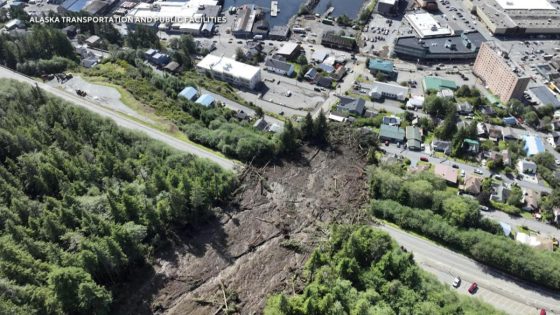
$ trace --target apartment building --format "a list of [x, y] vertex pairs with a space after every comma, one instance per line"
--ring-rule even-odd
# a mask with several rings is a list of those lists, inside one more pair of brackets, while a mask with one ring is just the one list
[[215, 79], [227, 82], [234, 85], [243, 87], [254, 90], [261, 81], [261, 70], [260, 68], [236, 61], [230, 58], [213, 55], [209, 54], [202, 59], [197, 65], [197, 69], [200, 73], [204, 74], [208, 73]]
[[494, 42], [489, 41], [482, 44], [474, 64], [473, 72], [478, 78], [482, 80], [492, 93], [499, 97], [502, 102], [507, 102], [512, 98], [522, 98], [523, 94], [529, 82], [530, 78], [525, 74], [521, 68], [510, 60], [507, 52], [502, 49]]

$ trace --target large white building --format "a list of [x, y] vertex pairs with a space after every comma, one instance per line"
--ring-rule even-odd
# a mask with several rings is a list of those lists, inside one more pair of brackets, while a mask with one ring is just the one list
[[405, 15], [405, 18], [418, 35], [421, 38], [434, 37], [447, 36], [452, 34], [452, 30], [447, 26], [443, 26], [429, 13], [419, 13], [417, 14], [409, 14]]
[[187, 1], [156, 1], [152, 3], [141, 2], [135, 8], [130, 10], [126, 16], [132, 25], [139, 24], [146, 24], [150, 25], [159, 24], [160, 29], [170, 29], [175, 31], [197, 35], [204, 29], [203, 26], [214, 25], [216, 18], [221, 10], [217, 0], [191, 0]]
[[560, 11], [559, 6], [552, 1], [544, 0], [468, 0], [463, 2], [468, 10], [476, 11], [476, 14], [493, 34], [515, 35], [532, 34], [560, 34]]
[[201, 74], [209, 73], [213, 78], [227, 82], [231, 84], [251, 89], [254, 89], [261, 80], [261, 68], [242, 63], [229, 58], [209, 54], [197, 64], [197, 69]]

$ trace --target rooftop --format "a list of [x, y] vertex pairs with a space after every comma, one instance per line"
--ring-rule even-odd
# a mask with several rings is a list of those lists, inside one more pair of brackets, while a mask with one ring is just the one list
[[453, 183], [457, 183], [458, 178], [457, 174], [457, 170], [448, 165], [437, 163], [439, 164], [435, 164], [435, 166], [434, 173], [438, 176], [444, 179], [449, 182]]
[[441, 53], [450, 54], [448, 53], [462, 54], [476, 51], [486, 39], [480, 32], [475, 31], [473, 32], [466, 32], [459, 35], [452, 35], [420, 39], [414, 36], [405, 36], [397, 38], [395, 44], [399, 46], [420, 50], [427, 50], [432, 54], [443, 54]]
[[498, 5], [504, 9], [509, 10], [534, 10], [538, 9], [543, 10], [553, 10], [556, 8], [550, 4], [547, 0], [530, 0], [532, 1], [524, 0], [495, 0]]
[[554, 93], [553, 93], [545, 86], [535, 86], [537, 87], [533, 87], [529, 88], [529, 90], [539, 101], [542, 105], [548, 105], [548, 104], [552, 105], [556, 109], [560, 108], [560, 102]]
[[394, 72], [394, 64], [393, 62], [389, 60], [377, 59], [369, 59], [368, 62], [368, 69], [372, 70], [376, 70], [384, 72]]
[[530, 156], [538, 154], [544, 152], [545, 150], [543, 142], [541, 138], [537, 136], [525, 136], [524, 138], [525, 146], [524, 144], [524, 149], [526, 152], [527, 156]]
[[215, 72], [231, 74], [232, 76], [246, 79], [251, 80], [256, 74], [260, 72], [260, 68], [236, 61], [232, 59], [226, 57], [222, 57], [209, 54], [204, 57], [197, 65], [197, 67], [208, 70], [211, 70]]
[[427, 76], [425, 77], [424, 77], [422, 82], [423, 82], [424, 89], [425, 91], [430, 90], [434, 90], [439, 91], [445, 89], [449, 89], [453, 90], [457, 89], [457, 85], [454, 81], [445, 79], [435, 76]]
[[405, 133], [404, 129], [400, 128], [396, 126], [392, 126], [384, 124], [383, 123], [380, 127], [379, 135], [381, 137], [394, 139], [398, 141], [403, 141], [404, 139]]
[[194, 87], [188, 86], [189, 87], [185, 87], [179, 94], [179, 96], [181, 96], [189, 100], [191, 100], [196, 96], [197, 92], [197, 91]]
[[299, 49], [300, 45], [296, 43], [291, 42], [287, 42], [281, 47], [280, 47], [276, 53], [276, 54], [288, 56], [293, 54], [295, 50]]
[[417, 14], [409, 14], [405, 15], [406, 20], [408, 21], [420, 38], [429, 37], [451, 35], [452, 32], [450, 28], [441, 26], [439, 22], [429, 13], [419, 13]]
[[206, 107], [207, 107], [211, 106], [214, 101], [214, 97], [211, 95], [207, 94], [203, 94], [194, 102], [203, 106]]

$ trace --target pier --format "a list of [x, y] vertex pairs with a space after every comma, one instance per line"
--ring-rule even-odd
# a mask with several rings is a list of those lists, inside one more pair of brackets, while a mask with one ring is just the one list
[[270, 13], [271, 17], [276, 17], [278, 14], [278, 1], [271, 1], [271, 11]]

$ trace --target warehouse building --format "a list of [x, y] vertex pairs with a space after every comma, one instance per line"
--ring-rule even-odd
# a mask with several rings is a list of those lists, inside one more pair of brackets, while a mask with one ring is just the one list
[[231, 84], [254, 90], [261, 81], [261, 68], [242, 63], [226, 57], [222, 57], [209, 54], [202, 59], [197, 65], [197, 70], [203, 74], [208, 74], [215, 79], [227, 82]]
[[522, 68], [515, 64], [509, 57], [506, 51], [502, 49], [494, 42], [485, 42], [481, 47], [473, 67], [473, 73], [484, 82], [493, 94], [499, 97], [502, 102], [506, 103], [512, 98], [521, 99], [526, 88], [531, 78], [524, 73]]
[[547, 0], [468, 0], [464, 2], [467, 9], [476, 11], [476, 14], [493, 34], [512, 35], [535, 34], [560, 34], [560, 10]]
[[402, 59], [413, 60], [443, 60], [466, 61], [475, 59], [482, 44], [486, 40], [482, 34], [477, 31], [472, 32], [467, 32], [456, 35], [420, 39], [414, 36], [404, 36], [396, 38], [393, 51], [393, 54]]
[[321, 44], [326, 47], [350, 51], [355, 51], [357, 48], [357, 44], [355, 38], [351, 37], [338, 35], [333, 32], [325, 32], [322, 37]]

